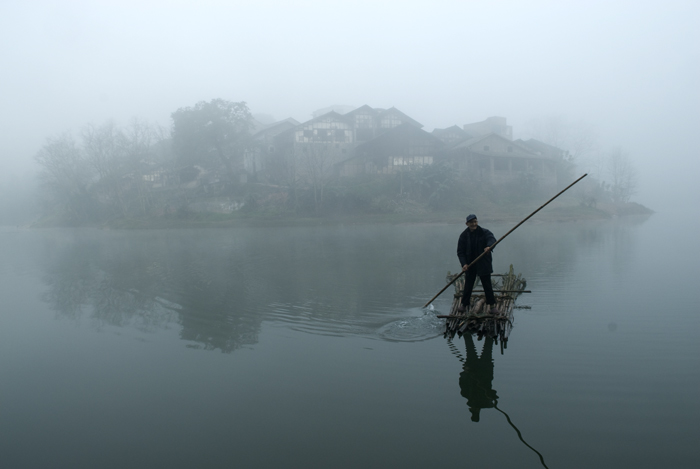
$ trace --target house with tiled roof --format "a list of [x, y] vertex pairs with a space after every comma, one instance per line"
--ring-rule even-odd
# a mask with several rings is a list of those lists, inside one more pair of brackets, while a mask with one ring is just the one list
[[535, 176], [542, 186], [555, 186], [557, 182], [557, 157], [550, 154], [544, 154], [520, 142], [515, 142], [498, 134], [490, 133], [466, 139], [447, 149], [443, 154], [443, 161], [450, 165], [466, 179], [490, 182], [496, 184], [506, 184], [523, 175], [527, 174]]
[[402, 124], [409, 124], [421, 129], [423, 125], [394, 107], [387, 109], [375, 108], [365, 105], [343, 115], [352, 120], [352, 124], [355, 132], [355, 140], [359, 143], [370, 140], [385, 132]]
[[[273, 158], [291, 168], [297, 175], [312, 169], [295, 163], [314, 161], [314, 172], [321, 163], [325, 172], [332, 171], [335, 176], [357, 174], [362, 168], [374, 166], [361, 164], [354, 158], [358, 156], [357, 147], [373, 140], [401, 126], [407, 126], [419, 130], [423, 125], [396, 108], [382, 109], [365, 105], [344, 114], [331, 111], [290, 128], [276, 135], [271, 146], [275, 154]], [[362, 155], [370, 155], [369, 147], [364, 147]], [[403, 131], [393, 135], [394, 140]]]
[[437, 128], [432, 131], [432, 135], [444, 142], [447, 147], [453, 146], [475, 136], [467, 132], [457, 125], [454, 125], [448, 128], [442, 129]]
[[512, 140], [512, 126], [508, 125], [506, 117], [493, 116], [482, 121], [463, 125], [463, 130], [469, 134], [476, 136], [484, 136], [492, 133], [498, 135], [507, 139]]
[[352, 176], [360, 174], [391, 174], [415, 168], [433, 164], [436, 157], [446, 145], [433, 135], [410, 123], [403, 123], [369, 140], [360, 143], [354, 148], [353, 155], [339, 164], [341, 168], [340, 174], [347, 176]]

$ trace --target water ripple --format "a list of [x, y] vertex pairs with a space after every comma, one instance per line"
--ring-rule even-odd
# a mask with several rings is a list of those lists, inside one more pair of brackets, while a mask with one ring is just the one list
[[318, 305], [296, 305], [272, 304], [266, 315], [266, 319], [280, 324], [292, 330], [313, 334], [340, 337], [360, 336], [372, 339], [407, 342], [420, 341], [434, 338], [441, 334], [444, 327], [444, 322], [436, 317], [435, 311], [424, 311], [416, 308], [405, 310], [386, 308], [377, 311], [365, 312], [359, 315], [349, 316], [345, 313], [335, 311], [335, 315], [329, 315], [328, 309], [322, 316], [318, 311]]
[[433, 338], [441, 334], [444, 327], [444, 322], [436, 317], [435, 311], [425, 311], [415, 308], [409, 310], [392, 308], [383, 308], [379, 310], [348, 317], [346, 313], [336, 312], [337, 316], [329, 315], [327, 310], [325, 315], [318, 315], [318, 304], [298, 305], [272, 304], [265, 318], [293, 330], [313, 334], [342, 337], [361, 336], [372, 339], [392, 341], [420, 341]]
[[413, 342], [426, 340], [434, 338], [442, 334], [444, 329], [444, 320], [438, 319], [433, 312], [429, 311], [418, 317], [415, 316], [394, 321], [380, 328], [377, 332], [380, 337], [385, 340], [394, 341]]

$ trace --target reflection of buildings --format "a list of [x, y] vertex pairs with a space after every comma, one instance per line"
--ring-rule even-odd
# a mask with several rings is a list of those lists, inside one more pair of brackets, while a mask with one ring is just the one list
[[475, 422], [479, 421], [480, 410], [484, 408], [493, 408], [498, 397], [496, 391], [492, 389], [492, 383], [494, 375], [494, 363], [492, 355], [493, 347], [493, 339], [486, 337], [481, 356], [479, 356], [472, 338], [471, 333], [464, 336], [466, 347], [466, 352], [467, 356], [464, 362], [463, 370], [459, 380], [461, 395], [467, 399], [467, 404], [472, 415], [471, 420]]

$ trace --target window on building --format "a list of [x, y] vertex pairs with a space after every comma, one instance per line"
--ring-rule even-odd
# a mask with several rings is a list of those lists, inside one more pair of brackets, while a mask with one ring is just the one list
[[398, 126], [402, 123], [398, 116], [392, 115], [387, 115], [389, 116], [385, 116], [381, 119], [380, 126], [380, 127], [385, 128], [393, 128]]
[[423, 166], [432, 164], [432, 157], [428, 156], [423, 156], [425, 157], [415, 157], [413, 160], [414, 164], [419, 166]]
[[355, 125], [357, 129], [364, 128], [370, 128], [374, 127], [373, 117], [371, 115], [363, 114], [359, 114], [355, 116]]
[[313, 138], [313, 130], [304, 130], [303, 133], [304, 138]]
[[335, 140], [339, 142], [345, 142], [346, 137], [345, 130], [341, 129], [336, 129], [335, 132]]

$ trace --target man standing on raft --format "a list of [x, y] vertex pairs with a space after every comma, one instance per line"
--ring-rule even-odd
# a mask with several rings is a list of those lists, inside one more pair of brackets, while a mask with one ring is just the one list
[[[495, 299], [491, 282], [492, 264], [492, 256], [490, 247], [497, 241], [492, 232], [479, 226], [476, 215], [471, 214], [466, 217], [467, 228], [460, 234], [457, 252], [465, 277], [464, 291], [458, 311], [462, 313], [468, 311], [472, 290], [478, 274], [485, 293], [486, 304], [492, 307], [489, 311], [493, 314], [498, 312], [495, 306]], [[476, 264], [469, 266], [482, 252], [487, 252]]]

